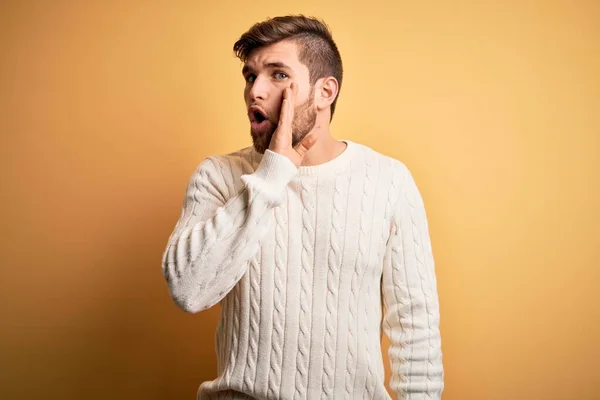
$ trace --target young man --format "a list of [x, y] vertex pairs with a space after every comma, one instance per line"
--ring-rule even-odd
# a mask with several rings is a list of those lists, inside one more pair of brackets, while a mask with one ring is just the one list
[[391, 385], [398, 399], [439, 399], [444, 387], [436, 277], [423, 200], [407, 166], [353, 141], [333, 139], [329, 127], [342, 81], [341, 57], [325, 23], [298, 15], [269, 19], [254, 26], [233, 45], [236, 55], [244, 62], [245, 98], [254, 145], [227, 155], [209, 157], [202, 161], [190, 180], [182, 212], [164, 252], [163, 271], [173, 299], [183, 310], [194, 313], [220, 303], [222, 312], [216, 336], [218, 378], [200, 385], [198, 399], [390, 399], [384, 384], [384, 369], [380, 344], [381, 326], [390, 339]]

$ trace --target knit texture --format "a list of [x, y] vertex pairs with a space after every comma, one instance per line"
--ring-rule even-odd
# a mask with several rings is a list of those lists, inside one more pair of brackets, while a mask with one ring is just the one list
[[440, 399], [444, 386], [436, 276], [424, 202], [409, 170], [402, 162], [381, 154], [363, 145], [346, 140], [347, 146], [342, 154], [325, 164], [297, 168], [288, 158], [269, 151], [259, 155], [250, 147], [225, 155], [209, 157], [198, 166], [190, 180], [181, 213], [163, 254], [163, 273], [174, 302], [185, 311], [195, 313], [221, 303], [221, 316], [216, 333], [217, 374], [215, 379], [201, 384], [197, 394], [198, 399], [309, 399], [391, 399], [384, 386], [384, 368], [380, 342], [382, 331], [390, 338], [391, 386], [395, 398], [405, 400]]

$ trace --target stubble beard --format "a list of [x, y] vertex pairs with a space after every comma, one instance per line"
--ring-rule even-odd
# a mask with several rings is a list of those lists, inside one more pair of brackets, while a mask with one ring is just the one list
[[[312, 95], [310, 95], [308, 100], [295, 108], [294, 117], [292, 124], [292, 146], [295, 147], [301, 142], [314, 127], [316, 124], [317, 113], [313, 107], [313, 102]], [[270, 130], [266, 133], [258, 133], [251, 130], [251, 134], [254, 148], [258, 153], [263, 154], [269, 147], [270, 142], [277, 128], [278, 123], [278, 119], [274, 119], [272, 115], [267, 116], [270, 123]]]

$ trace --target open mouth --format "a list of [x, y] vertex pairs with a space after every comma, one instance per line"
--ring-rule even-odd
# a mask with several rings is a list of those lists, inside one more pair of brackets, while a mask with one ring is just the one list
[[259, 111], [254, 111], [253, 113], [253, 117], [256, 122], [261, 123], [267, 119], [265, 115], [264, 115]]
[[249, 110], [248, 115], [250, 120], [252, 132], [259, 134], [267, 134], [272, 128], [271, 123], [267, 115], [260, 107], [256, 106], [252, 106]]
[[252, 106], [249, 111], [249, 115], [251, 122], [255, 122], [259, 124], [260, 124], [266, 120], [267, 120], [267, 117], [265, 113], [259, 108], [255, 106]]

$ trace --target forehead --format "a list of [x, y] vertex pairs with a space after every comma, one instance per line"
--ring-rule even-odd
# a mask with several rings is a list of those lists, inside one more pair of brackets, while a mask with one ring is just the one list
[[256, 49], [251, 52], [245, 64], [247, 66], [256, 69], [268, 64], [277, 63], [283, 63], [294, 69], [300, 69], [302, 66], [298, 58], [298, 45], [293, 41], [285, 40], [270, 45], [261, 47]]

